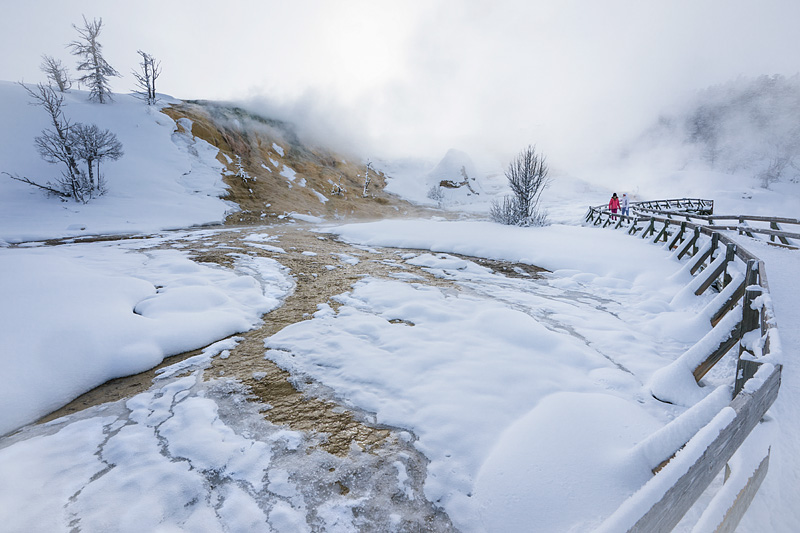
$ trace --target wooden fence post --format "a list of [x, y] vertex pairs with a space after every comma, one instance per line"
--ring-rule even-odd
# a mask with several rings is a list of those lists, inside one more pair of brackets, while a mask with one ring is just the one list
[[703, 294], [716, 280], [720, 275], [726, 272], [728, 263], [734, 260], [736, 248], [734, 244], [728, 244], [726, 250], [725, 261], [712, 271], [707, 273], [704, 271], [706, 278], [695, 291], [696, 296], [697, 295]]
[[665, 243], [668, 239], [668, 229], [670, 225], [669, 221], [665, 221], [664, 226], [660, 232], [657, 235], [653, 242], [656, 243], [660, 242], [662, 235], [665, 241]]
[[655, 222], [655, 218], [651, 216], [649, 223], [647, 227], [644, 231], [641, 238], [645, 238], [650, 235], [652, 235], [655, 231], [654, 226]]
[[694, 252], [690, 255], [696, 255], [697, 251], [696, 243], [700, 235], [700, 231], [699, 227], [695, 227], [694, 230], [693, 235], [678, 255], [676, 258], [680, 260], [690, 249], [694, 248]]
[[747, 261], [747, 270], [745, 280], [745, 289], [742, 308], [743, 316], [739, 335], [740, 341], [739, 357], [737, 363], [737, 368], [734, 392], [734, 397], [741, 391], [746, 381], [755, 375], [761, 363], [741, 357], [746, 353], [750, 354], [741, 343], [741, 339], [746, 333], [758, 329], [760, 332], [760, 311], [752, 309], [752, 302], [761, 294], [760, 290], [750, 288], [758, 283], [758, 271], [756, 267], [757, 262], [752, 259]]
[[729, 243], [726, 249], [726, 261], [722, 279], [722, 288], [726, 287], [732, 281], [732, 277], [728, 271], [728, 266], [734, 259], [737, 248], [737, 244]]
[[713, 255], [718, 245], [719, 239], [719, 234], [715, 232], [712, 234], [711, 245], [709, 249], [704, 253], [698, 257], [697, 256], [694, 263], [690, 269], [690, 273], [693, 275], [700, 269], [707, 258], [709, 259], [709, 262], [713, 261]]
[[672, 250], [677, 244], [680, 239], [682, 239], [686, 229], [686, 221], [681, 222], [680, 229], [676, 231], [668, 245], [668, 250]]

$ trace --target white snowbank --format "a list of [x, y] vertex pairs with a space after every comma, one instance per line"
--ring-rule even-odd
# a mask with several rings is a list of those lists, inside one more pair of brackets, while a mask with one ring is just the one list
[[216, 340], [252, 328], [264, 313], [276, 307], [292, 286], [279, 264], [266, 258], [240, 257], [237, 272], [191, 262], [183, 252], [175, 250], [134, 251], [155, 244], [154, 239], [117, 244], [88, 244], [41, 248], [0, 248], [0, 288], [1, 360], [4, 370], [0, 379], [0, 434], [4, 434], [57, 408], [84, 392], [110, 379], [147, 370], [161, 362], [164, 357], [204, 346]]
[[[546, 397], [530, 412], [506, 430], [482, 466], [477, 478], [474, 498], [481, 509], [481, 530], [514, 532], [533, 531], [589, 531], [619, 506], [619, 496], [644, 483], [652, 476], [647, 463], [631, 454], [631, 446], [659, 426], [639, 405], [607, 394], [578, 394], [564, 392]], [[581, 505], [580, 520], [576, 520], [574, 505]], [[553, 461], [557, 456], [568, 456], [568, 461]], [[592, 481], [602, 479], [602, 489]]]

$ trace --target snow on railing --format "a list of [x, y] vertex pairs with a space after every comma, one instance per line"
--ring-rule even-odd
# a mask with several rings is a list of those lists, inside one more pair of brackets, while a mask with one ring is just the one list
[[[689, 209], [675, 209], [661, 210], [655, 207], [656, 202], [640, 202], [631, 204], [632, 211], [642, 218], [652, 217], [657, 221], [676, 216], [684, 217], [687, 222], [693, 221], [713, 226], [716, 231], [735, 231], [740, 235], [745, 235], [756, 240], [759, 234], [768, 237], [769, 244], [797, 249], [797, 244], [791, 240], [800, 240], [800, 220], [792, 218], [749, 215], [714, 215], [706, 212], [701, 208], [693, 210]], [[781, 226], [792, 226], [792, 231], [788, 231]], [[724, 223], [730, 220], [734, 223]]]
[[[696, 277], [672, 300], [676, 303], [714, 287], [719, 292], [703, 311], [712, 324], [712, 330], [674, 362], [654, 373], [649, 385], [655, 398], [691, 407], [682, 415], [636, 447], [653, 467], [655, 475], [604, 522], [598, 531], [665, 532], [674, 528], [722, 470], [726, 469], [725, 482], [712, 499], [693, 531], [733, 531], [752, 500], [768, 469], [769, 447], [745, 441], [777, 397], [781, 379], [780, 343], [763, 262], [721, 231], [741, 228], [742, 221], [767, 217], [713, 216], [713, 200], [681, 199], [637, 203], [633, 205], [635, 216], [611, 213], [605, 206], [589, 208], [584, 223], [603, 227], [626, 228], [629, 234], [658, 243], [663, 241], [676, 261], [690, 256], [680, 272], [688, 272]], [[739, 354], [734, 382], [706, 396], [698, 385], [704, 375], [738, 343]], [[780, 238], [783, 245], [791, 244], [783, 239], [800, 237], [773, 228], [779, 223], [800, 223], [793, 219], [765, 219], [772, 225], [771, 236]], [[727, 219], [739, 220], [739, 226], [718, 226], [713, 222]], [[734, 397], [727, 405], [719, 400], [732, 389]], [[648, 212], [649, 216], [641, 222], [640, 214]], [[695, 218], [707, 223], [694, 223]], [[675, 214], [686, 220], [674, 219]]]
[[685, 198], [681, 199], [672, 199], [637, 202], [631, 205], [635, 208], [660, 212], [681, 213], [695, 213], [701, 215], [713, 215], [714, 201], [712, 200], [691, 198]]

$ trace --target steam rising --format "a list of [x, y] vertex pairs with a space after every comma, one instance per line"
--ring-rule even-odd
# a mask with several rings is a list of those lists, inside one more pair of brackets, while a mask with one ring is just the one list
[[[13, 2], [0, 22], [0, 39], [4, 50], [15, 50], [0, 65], [0, 79], [38, 81], [40, 54], [52, 54], [71, 64], [63, 45], [75, 37], [69, 23], [82, 17], [104, 17], [106, 59], [122, 73], [135, 67], [137, 49], [145, 50], [163, 62], [159, 91], [181, 98], [233, 100], [251, 109], [296, 122], [301, 130], [323, 139], [334, 139], [365, 155], [418, 155], [441, 157], [449, 147], [487, 152], [505, 159], [527, 144], [536, 144], [555, 168], [587, 169], [648, 127], [663, 109], [686, 99], [693, 91], [744, 75], [781, 74], [790, 76], [799, 71], [800, 32], [796, 32], [800, 3], [776, 0], [755, 4], [745, 0], [642, 2], [636, 0], [535, 2], [511, 1], [488, 2], [447, 0], [395, 2], [301, 0], [297, 2], [241, 1], [223, 4], [209, 0], [164, 2], [109, 3], [98, 0], [45, 1], [46, 10], [37, 2]], [[115, 91], [131, 90], [134, 81], [130, 75], [114, 82]]]

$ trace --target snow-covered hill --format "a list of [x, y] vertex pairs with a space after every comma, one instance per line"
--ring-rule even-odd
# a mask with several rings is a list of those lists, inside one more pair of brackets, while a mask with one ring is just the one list
[[[135, 233], [224, 221], [226, 213], [236, 209], [235, 205], [220, 199], [227, 189], [220, 174], [224, 167], [216, 158], [218, 150], [207, 143], [177, 131], [174, 120], [129, 95], [115, 95], [113, 104], [89, 103], [87, 91], [69, 91], [65, 96], [63, 111], [69, 121], [97, 125], [116, 134], [123, 146], [124, 155], [120, 160], [103, 164], [108, 193], [84, 205], [47, 196], [40, 190], [0, 174], [0, 238], [9, 242], [110, 233]], [[46, 163], [37, 153], [33, 139], [50, 126], [48, 114], [41, 108], [31, 105], [31, 98], [19, 84], [0, 81], [0, 113], [4, 118], [0, 133], [0, 171], [29, 178], [43, 184], [59, 177], [62, 171], [58, 165]], [[173, 100], [164, 96], [165, 105]]]

